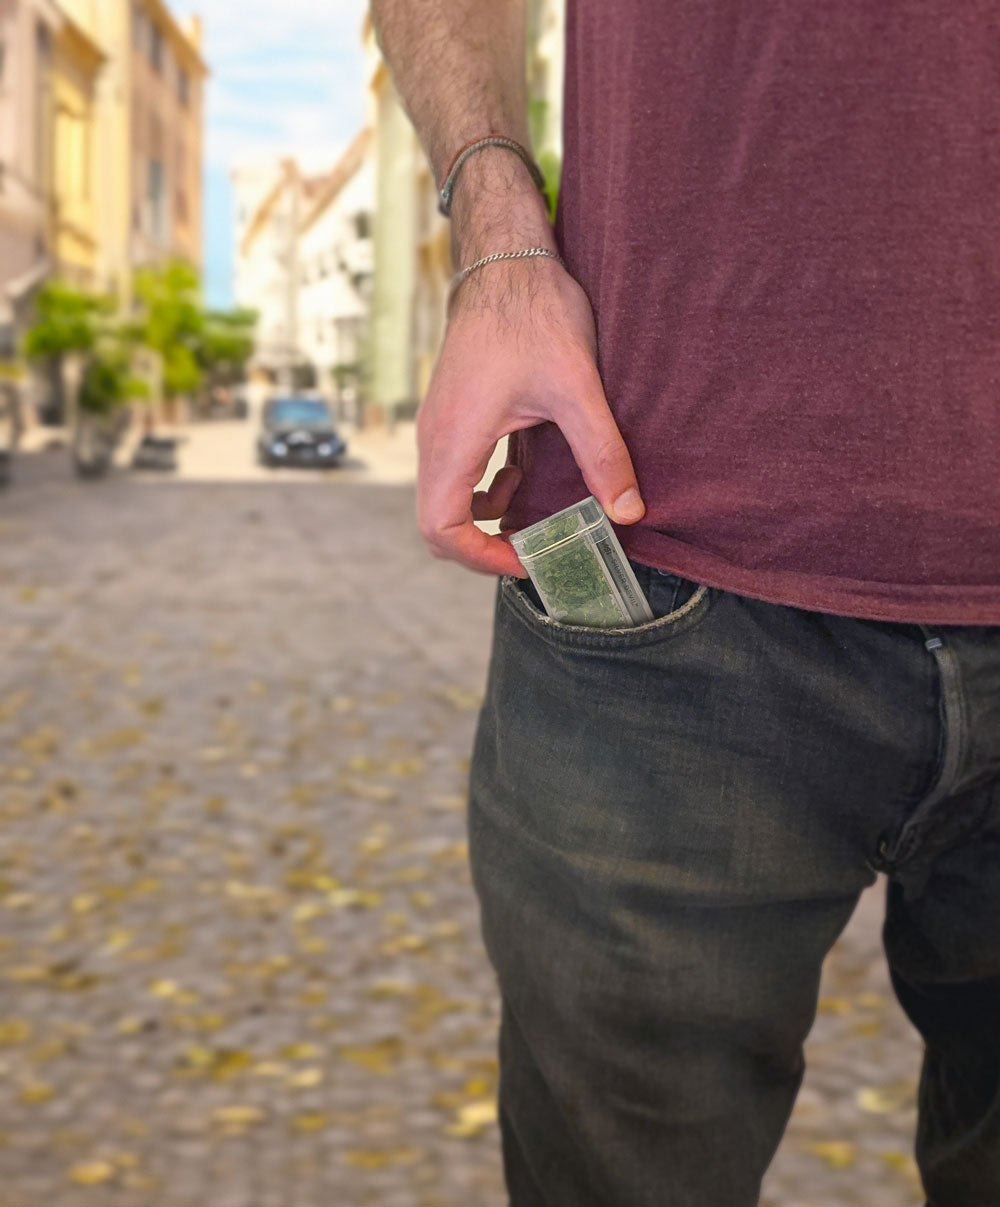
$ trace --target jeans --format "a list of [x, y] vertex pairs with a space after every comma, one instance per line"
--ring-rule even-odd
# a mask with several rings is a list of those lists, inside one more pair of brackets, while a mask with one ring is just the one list
[[878, 872], [888, 875], [884, 947], [898, 1000], [925, 1040], [916, 1153], [930, 1207], [982, 1207], [1000, 1203], [1000, 626], [931, 626], [844, 617], [754, 600], [633, 563], [656, 619], [633, 629], [579, 628], [546, 618], [530, 583], [505, 577], [498, 584], [490, 669], [470, 766], [469, 846], [483, 936], [501, 991], [499, 1110], [505, 1174], [512, 1207], [752, 1207], [787, 1122], [803, 1075], [803, 1043], [814, 1019], [822, 961]]

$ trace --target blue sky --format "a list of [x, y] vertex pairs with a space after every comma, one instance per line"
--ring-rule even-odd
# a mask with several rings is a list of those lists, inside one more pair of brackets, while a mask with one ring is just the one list
[[366, 0], [180, 0], [171, 5], [179, 16], [200, 12], [204, 26], [204, 53], [212, 73], [208, 86], [206, 110], [204, 265], [206, 302], [215, 307], [232, 303], [232, 201], [228, 173], [234, 162], [290, 154], [302, 156], [310, 163], [333, 162], [361, 126], [364, 116], [364, 73], [360, 34]]

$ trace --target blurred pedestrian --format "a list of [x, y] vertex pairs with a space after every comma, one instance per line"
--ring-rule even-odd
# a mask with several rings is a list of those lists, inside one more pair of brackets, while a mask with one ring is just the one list
[[[526, 124], [525, 0], [374, 0], [380, 43], [440, 185], [457, 270], [440, 358], [419, 415], [419, 525], [433, 553], [499, 577], [492, 660], [470, 774], [470, 852], [486, 944], [502, 990], [500, 1117], [508, 1190], [519, 1207], [751, 1207], [794, 1104], [824, 957], [878, 871], [888, 875], [885, 947], [897, 996], [926, 1041], [916, 1156], [932, 1207], [1000, 1204], [1000, 163], [1000, 23], [991, 0], [663, 2], [568, 0], [563, 165], [555, 227], [550, 224]], [[506, 538], [483, 534], [473, 521], [500, 518], [507, 534], [593, 493], [614, 522], [656, 618], [634, 629], [572, 627], [548, 617]], [[473, 493], [497, 440], [510, 434], [509, 459], [486, 492]]]

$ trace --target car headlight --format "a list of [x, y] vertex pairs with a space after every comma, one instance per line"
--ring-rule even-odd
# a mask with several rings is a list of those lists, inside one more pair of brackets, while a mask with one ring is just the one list
[[320, 455], [328, 455], [333, 451], [331, 443], [323, 443], [318, 446], [318, 451]]
[[287, 448], [286, 444], [280, 441], [275, 441], [271, 446], [271, 451], [274, 455], [281, 456], [285, 455], [287, 452]]

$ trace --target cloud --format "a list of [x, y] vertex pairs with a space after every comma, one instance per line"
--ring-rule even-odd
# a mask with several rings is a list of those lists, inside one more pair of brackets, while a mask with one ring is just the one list
[[361, 35], [366, 0], [175, 0], [174, 9], [182, 17], [198, 12], [203, 20], [203, 51], [210, 68], [206, 102], [205, 295], [213, 306], [231, 303], [233, 205], [228, 171], [238, 162], [296, 155], [311, 169], [332, 165], [364, 120], [364, 62]]
[[251, 156], [294, 154], [329, 145], [332, 154], [351, 139], [364, 118], [364, 72], [361, 32], [365, 0], [330, 0], [318, 4], [311, 0], [246, 0], [234, 5], [231, 0], [189, 1], [177, 7], [180, 13], [201, 12], [204, 24], [204, 51], [211, 70], [207, 100], [207, 158], [210, 167], [228, 169], [235, 161]]

